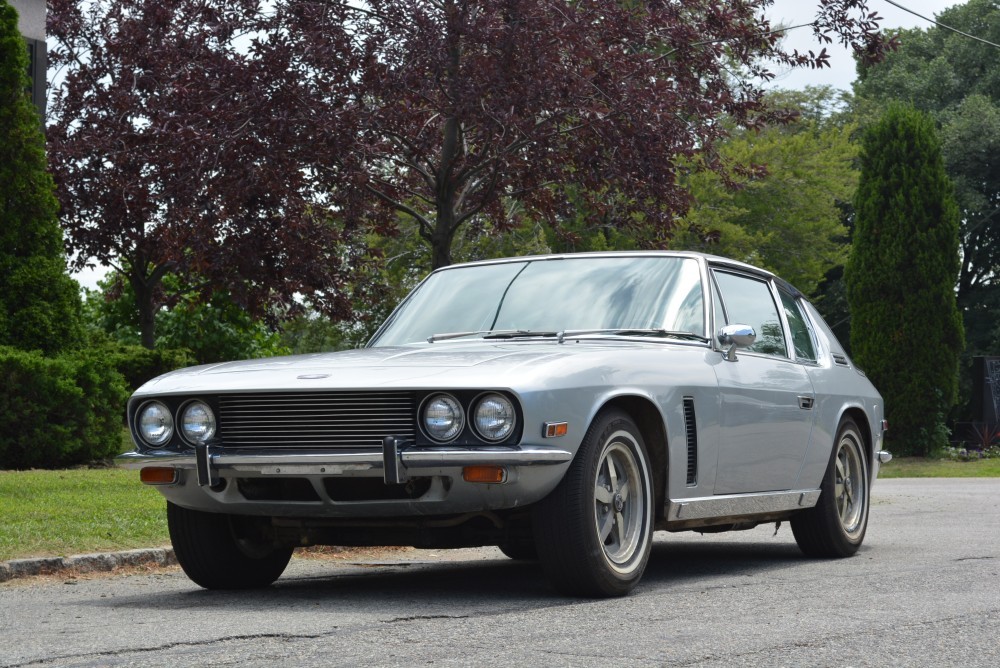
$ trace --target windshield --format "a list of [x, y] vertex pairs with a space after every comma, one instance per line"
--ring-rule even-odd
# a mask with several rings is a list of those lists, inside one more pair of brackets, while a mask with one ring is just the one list
[[697, 261], [688, 257], [573, 257], [452, 268], [434, 273], [414, 291], [371, 346], [391, 346], [425, 342], [432, 336], [447, 333], [486, 333], [492, 331], [552, 332], [595, 329], [624, 330], [659, 329], [703, 335], [705, 330], [700, 274]]

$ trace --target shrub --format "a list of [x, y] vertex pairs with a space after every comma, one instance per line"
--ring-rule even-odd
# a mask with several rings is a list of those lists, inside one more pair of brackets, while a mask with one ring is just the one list
[[86, 351], [50, 359], [37, 352], [28, 352], [0, 346], [0, 469], [58, 468], [86, 463], [118, 454], [121, 443], [121, 416], [127, 393], [122, 376], [99, 355]]
[[179, 368], [193, 365], [197, 363], [190, 351], [183, 349], [159, 349], [151, 350], [138, 345], [129, 345], [113, 343], [108, 343], [97, 349], [108, 365], [116, 369], [124, 378], [126, 386], [131, 393], [148, 381], [162, 374]]

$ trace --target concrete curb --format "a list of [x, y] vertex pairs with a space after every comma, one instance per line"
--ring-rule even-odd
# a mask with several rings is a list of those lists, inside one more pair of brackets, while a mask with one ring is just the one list
[[172, 548], [151, 548], [109, 553], [86, 554], [67, 557], [55, 557], [22, 559], [0, 562], [0, 582], [5, 582], [13, 579], [41, 575], [58, 574], [70, 572], [79, 573], [112, 571], [118, 568], [148, 565], [153, 566], [164, 566], [175, 565], [177, 561]]

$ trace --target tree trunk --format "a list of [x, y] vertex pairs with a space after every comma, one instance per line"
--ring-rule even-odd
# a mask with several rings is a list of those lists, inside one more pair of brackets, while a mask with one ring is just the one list
[[[437, 269], [451, 264], [451, 247], [455, 232], [454, 225], [456, 216], [455, 207], [455, 199], [457, 188], [455, 181], [455, 163], [461, 151], [461, 129], [458, 119], [450, 113], [445, 118], [442, 129], [442, 141], [439, 166], [436, 176], [436, 201], [437, 219], [430, 239], [432, 248], [432, 269]], [[454, 2], [448, 1], [445, 6], [448, 51], [447, 82], [454, 99], [458, 98], [456, 85], [460, 74], [461, 48], [461, 32], [459, 28], [462, 20], [461, 11]]]
[[155, 349], [155, 323], [156, 305], [154, 301], [155, 284], [146, 277], [140, 275], [138, 271], [133, 270], [130, 280], [134, 290], [139, 319], [140, 341], [142, 346], [151, 350]]
[[438, 201], [438, 213], [435, 228], [430, 238], [432, 250], [432, 270], [447, 266], [452, 263], [451, 252], [451, 247], [455, 233], [451, 230], [454, 217], [451, 201]]

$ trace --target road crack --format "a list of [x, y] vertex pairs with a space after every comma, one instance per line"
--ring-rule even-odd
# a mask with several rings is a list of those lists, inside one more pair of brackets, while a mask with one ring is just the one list
[[314, 634], [269, 633], [234, 635], [195, 641], [181, 641], [166, 643], [152, 647], [134, 647], [111, 650], [64, 655], [47, 657], [43, 659], [36, 659], [21, 663], [6, 664], [3, 668], [26, 668], [33, 666], [52, 664], [60, 665], [61, 662], [88, 658], [111, 657], [119, 657], [131, 654], [144, 654], [169, 650], [180, 647], [204, 647], [234, 641], [249, 641], [274, 639], [281, 640], [307, 640], [318, 639], [333, 635], [340, 627], [333, 627], [329, 633]]
[[469, 619], [470, 615], [413, 615], [415, 616], [398, 617], [384, 620], [380, 620], [382, 624], [391, 624], [399, 622], [406, 622], [444, 619], [455, 620]]

